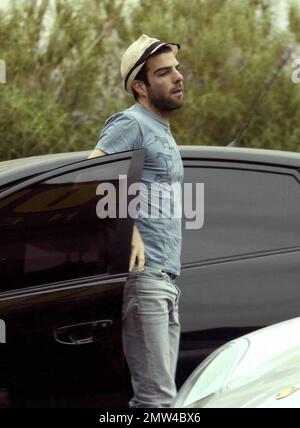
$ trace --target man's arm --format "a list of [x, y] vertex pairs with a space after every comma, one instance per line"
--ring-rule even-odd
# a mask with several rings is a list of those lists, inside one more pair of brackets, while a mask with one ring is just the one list
[[106, 155], [106, 153], [101, 150], [97, 149], [94, 149], [90, 154], [88, 157], [88, 159], [92, 158]]
[[[145, 259], [144, 248], [144, 244], [139, 232], [139, 231], [136, 225], [134, 225], [133, 230], [132, 240], [131, 247], [131, 253], [129, 265], [129, 272], [132, 271], [132, 270], [137, 259], [137, 263], [138, 271], [142, 271], [144, 267]], [[94, 149], [90, 154], [87, 159], [108, 155], [104, 152], [103, 151], [98, 149]]]

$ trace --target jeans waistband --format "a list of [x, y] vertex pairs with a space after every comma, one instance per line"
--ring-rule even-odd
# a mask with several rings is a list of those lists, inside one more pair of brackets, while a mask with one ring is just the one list
[[[155, 272], [155, 271], [158, 272], [168, 275], [171, 281], [175, 281], [175, 279], [179, 276], [173, 273], [169, 272], [159, 269], [155, 268], [145, 265], [144, 268], [145, 271], [149, 270], [151, 273], [151, 270]], [[132, 272], [137, 272], [137, 266], [135, 266]]]
[[170, 278], [171, 280], [175, 280], [177, 277], [177, 275], [176, 274], [164, 271], [162, 271], [162, 273], [166, 273]]

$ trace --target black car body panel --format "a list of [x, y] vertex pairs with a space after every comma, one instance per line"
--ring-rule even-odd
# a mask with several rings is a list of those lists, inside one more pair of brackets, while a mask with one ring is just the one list
[[[116, 180], [126, 170], [132, 182], [139, 180], [143, 159], [135, 156], [135, 152], [126, 152], [86, 161], [89, 152], [50, 155], [2, 163], [0, 170], [0, 225], [2, 240], [0, 259], [0, 318], [6, 322], [7, 343], [0, 345], [0, 387], [7, 391], [9, 402], [15, 406], [116, 406], [125, 404], [129, 393], [128, 377], [121, 344], [121, 316], [122, 296], [130, 250], [130, 239], [133, 221], [123, 219], [98, 227], [89, 213], [94, 211], [96, 182]], [[182, 272], [177, 282], [182, 291], [180, 311], [182, 329], [177, 378], [178, 386], [208, 354], [225, 342], [255, 329], [300, 315], [300, 228], [300, 155], [295, 153], [218, 147], [185, 147], [180, 147], [185, 169], [184, 183], [192, 183], [193, 193], [187, 197], [187, 204], [197, 197], [197, 183], [204, 186], [204, 223], [197, 229], [187, 229], [186, 222], [192, 218], [183, 216]]]

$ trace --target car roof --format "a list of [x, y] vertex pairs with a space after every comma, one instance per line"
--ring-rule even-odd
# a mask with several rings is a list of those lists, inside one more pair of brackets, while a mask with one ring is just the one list
[[283, 151], [277, 150], [272, 150], [253, 148], [230, 147], [226, 146], [179, 146], [183, 158], [202, 158], [206, 160], [212, 159], [213, 160], [239, 161], [246, 162], [251, 162], [267, 164], [282, 165], [293, 167], [300, 168], [300, 152]]
[[91, 151], [83, 151], [79, 152], [61, 153], [33, 156], [0, 162], [0, 189], [6, 188], [23, 180], [69, 164], [72, 164], [86, 159]]
[[[279, 165], [283, 166], [300, 168], [300, 153], [294, 152], [280, 151], [260, 149], [240, 148], [223, 146], [179, 146], [180, 151], [183, 159], [188, 160], [192, 160], [199, 159], [204, 160], [227, 161], [232, 161]], [[51, 170], [87, 159], [91, 151], [76, 151], [78, 152], [60, 153], [34, 156], [0, 162], [0, 187], [5, 187], [10, 184]]]

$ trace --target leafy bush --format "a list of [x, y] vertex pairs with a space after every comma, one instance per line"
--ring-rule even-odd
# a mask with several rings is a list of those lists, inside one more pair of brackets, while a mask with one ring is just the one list
[[[0, 160], [45, 153], [92, 149], [106, 118], [113, 113], [130, 105], [134, 101], [122, 90], [119, 69], [120, 57], [128, 45], [142, 33], [165, 40], [178, 41], [183, 46], [178, 57], [183, 66], [185, 78], [185, 107], [175, 113], [172, 119], [173, 132], [178, 144], [226, 145], [232, 140], [245, 120], [258, 97], [264, 95], [248, 128], [241, 138], [240, 146], [300, 151], [300, 87], [291, 82], [292, 58], [296, 56], [300, 22], [299, 11], [296, 7], [291, 8], [289, 32], [279, 32], [272, 23], [272, 13], [268, 0], [186, 0], [142, 0], [135, 2], [116, 0], [88, 0], [75, 2], [70, 0], [42, 1], [36, 2], [12, 3], [10, 9], [0, 12], [0, 58], [6, 62], [6, 84], [0, 84]], [[263, 92], [273, 74], [277, 72], [280, 60], [290, 49], [292, 56], [277, 77], [269, 91]]]

